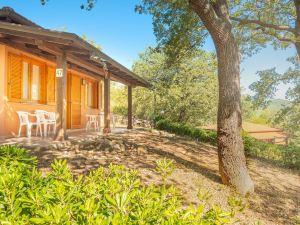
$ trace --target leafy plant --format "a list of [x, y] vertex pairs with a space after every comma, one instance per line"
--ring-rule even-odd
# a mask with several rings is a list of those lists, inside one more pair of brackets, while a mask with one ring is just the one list
[[164, 158], [156, 161], [156, 172], [161, 175], [163, 183], [165, 183], [167, 178], [173, 173], [175, 169], [175, 164], [174, 166], [173, 160], [167, 159], [168, 158]]
[[[185, 208], [181, 201], [182, 197], [177, 189], [172, 186], [145, 186], [139, 181], [137, 171], [127, 169], [123, 166], [111, 165], [107, 168], [100, 167], [85, 176], [74, 176], [69, 169], [67, 161], [55, 160], [52, 165], [52, 171], [47, 174], [41, 174], [36, 168], [37, 160], [25, 150], [12, 146], [0, 146], [0, 224], [12, 224], [16, 225], [31, 224], [128, 224], [224, 224], [230, 223], [230, 212], [226, 212], [217, 206], [207, 207], [204, 203], [196, 207]], [[173, 163], [165, 159], [158, 163], [160, 170], [164, 176], [169, 175], [173, 169]]]
[[228, 197], [228, 201], [227, 202], [230, 208], [231, 216], [234, 217], [237, 212], [242, 212], [246, 209], [247, 205], [247, 204], [241, 196], [236, 194], [232, 194]]

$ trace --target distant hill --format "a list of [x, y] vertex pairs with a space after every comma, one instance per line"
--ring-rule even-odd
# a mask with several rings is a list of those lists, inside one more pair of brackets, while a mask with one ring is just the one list
[[249, 122], [251, 122], [257, 124], [268, 124], [270, 123], [270, 119], [272, 119], [278, 111], [285, 107], [289, 105], [291, 103], [287, 100], [279, 99], [273, 99], [275, 100], [271, 100], [269, 104], [268, 104], [266, 108], [255, 110], [252, 117], [247, 120]]
[[287, 100], [281, 99], [273, 99], [275, 100], [271, 100], [267, 107], [265, 108], [271, 112], [276, 112], [289, 105], [291, 103]]

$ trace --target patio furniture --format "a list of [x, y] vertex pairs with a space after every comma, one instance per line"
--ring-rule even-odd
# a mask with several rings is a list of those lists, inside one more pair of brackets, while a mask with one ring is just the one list
[[49, 126], [50, 124], [49, 129], [50, 132], [50, 127], [52, 124], [53, 128], [53, 134], [55, 134], [56, 130], [56, 113], [54, 112], [47, 112], [48, 120], [48, 124]]
[[86, 114], [87, 120], [86, 127], [86, 131], [87, 131], [93, 127], [94, 126], [95, 131], [100, 130], [98, 118], [98, 115], [92, 115], [88, 114], [87, 116]]
[[[115, 115], [111, 113], [110, 115], [110, 119], [112, 123], [114, 129], [116, 126], [116, 117], [115, 119], [116, 116]], [[105, 122], [104, 121], [104, 114], [105, 113], [101, 112], [99, 114], [99, 118], [100, 128], [101, 126], [101, 121]]]
[[42, 136], [42, 127], [40, 122], [37, 118], [36, 122], [32, 122], [29, 120], [29, 116], [35, 116], [37, 115], [33, 114], [27, 112], [21, 111], [17, 111], [17, 112], [19, 119], [20, 125], [19, 123], [19, 128], [18, 137], [20, 137], [22, 128], [24, 125], [26, 128], [26, 135], [27, 137], [31, 137], [31, 130], [33, 126], [36, 126], [36, 136], [38, 135], [38, 131], [40, 131], [40, 135]]
[[[43, 110], [38, 110], [34, 111], [36, 112], [37, 119], [44, 127], [44, 136], [47, 137], [47, 135], [50, 130], [50, 127], [52, 124], [53, 128], [53, 133], [55, 133], [56, 127], [56, 113], [54, 112], [50, 112]], [[48, 130], [48, 126], [49, 124], [49, 128]]]

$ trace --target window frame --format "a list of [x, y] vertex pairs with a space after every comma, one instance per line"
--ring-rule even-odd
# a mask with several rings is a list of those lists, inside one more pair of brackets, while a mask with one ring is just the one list
[[[45, 73], [47, 65], [46, 63], [32, 58], [21, 53], [16, 53], [13, 51], [8, 51], [7, 56], [7, 82], [8, 100], [11, 102], [27, 103], [42, 104], [47, 104], [47, 99], [44, 99], [44, 98], [43, 94], [46, 96], [47, 94], [48, 93], [42, 93], [43, 89], [47, 88], [47, 86], [43, 88], [43, 85], [47, 85], [46, 82], [46, 73]], [[9, 59], [11, 57], [20, 57], [21, 63], [21, 94], [20, 98], [12, 98], [10, 92], [12, 91], [10, 86], [11, 84], [11, 76], [13, 76], [13, 74], [11, 74], [11, 67]], [[33, 69], [33, 65], [38, 66], [39, 68], [39, 99], [37, 100], [32, 100], [32, 89]], [[24, 63], [28, 63], [28, 89], [27, 98], [24, 98], [23, 92], [24, 72]]]
[[[99, 97], [99, 90], [95, 90], [97, 89], [94, 87], [100, 87], [98, 86], [99, 81], [95, 80], [87, 79], [85, 79], [86, 83], [85, 93], [86, 99], [86, 104], [85, 104], [87, 108], [92, 109], [99, 109], [98, 103]], [[89, 99], [90, 93], [89, 87], [91, 87], [91, 99]], [[97, 93], [95, 96], [94, 92], [96, 91]], [[96, 96], [96, 100], [95, 98]], [[97, 101], [97, 105], [96, 103]], [[89, 104], [90, 103], [92, 104]]]

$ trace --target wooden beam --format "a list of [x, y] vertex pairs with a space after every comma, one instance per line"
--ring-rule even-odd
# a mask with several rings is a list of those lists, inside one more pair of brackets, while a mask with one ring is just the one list
[[104, 126], [103, 133], [105, 134], [110, 133], [110, 73], [108, 73], [104, 80]]
[[35, 39], [38, 39], [55, 43], [63, 44], [68, 45], [72, 43], [73, 43], [73, 35], [67, 33], [55, 31], [47, 30], [48, 29], [39, 28], [23, 25], [8, 23], [4, 22], [0, 22], [0, 33], [3, 33], [15, 36], [19, 36], [27, 38], [31, 37]]
[[128, 120], [127, 129], [131, 129], [133, 128], [132, 119], [132, 87], [130, 86], [128, 86]]
[[70, 53], [76, 54], [89, 56], [91, 54], [89, 50], [79, 48], [71, 46], [63, 46], [62, 49], [67, 52]]
[[0, 43], [25, 52], [30, 54], [35, 55], [44, 59], [47, 60], [54, 62], [56, 61], [56, 58], [53, 56], [44, 54], [41, 50], [28, 47], [26, 45], [9, 41], [5, 39], [1, 39], [0, 37]]
[[56, 128], [56, 133], [54, 139], [57, 141], [62, 141], [68, 139], [66, 131], [67, 125], [67, 60], [66, 53], [62, 54], [64, 55], [58, 56], [57, 57], [57, 63], [56, 68], [58, 69], [62, 69], [62, 77], [57, 77], [56, 80], [56, 121], [57, 119]]
[[103, 80], [104, 78], [99, 76], [99, 75], [85, 69], [74, 64], [70, 63], [68, 63], [68, 68], [71, 69], [72, 69], [83, 74], [87, 75], [96, 79], [97, 80]]
[[30, 44], [34, 45], [35, 44], [35, 40], [31, 38], [20, 37], [7, 35], [6, 36], [5, 38], [9, 41], [11, 41], [23, 44]]

